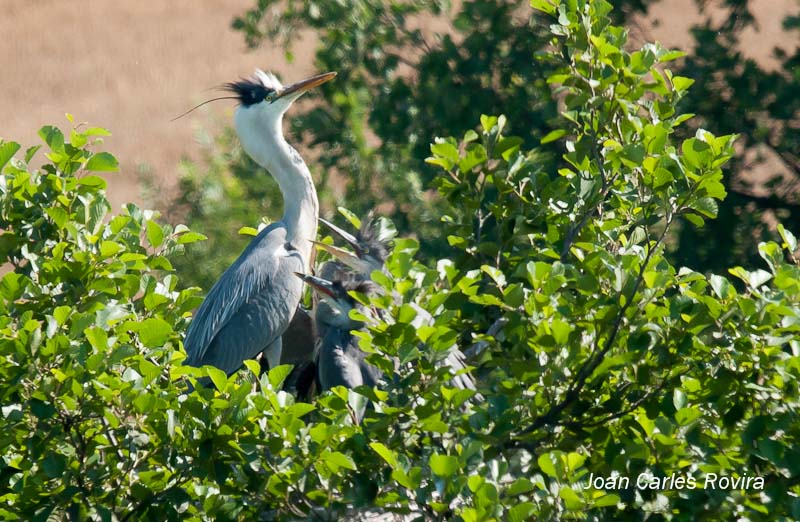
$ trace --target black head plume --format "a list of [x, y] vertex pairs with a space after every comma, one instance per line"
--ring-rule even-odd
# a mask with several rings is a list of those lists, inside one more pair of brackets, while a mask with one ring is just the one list
[[380, 287], [371, 280], [365, 279], [359, 274], [351, 272], [343, 272], [338, 274], [336, 278], [330, 281], [334, 295], [336, 299], [344, 300], [353, 304], [355, 303], [352, 297], [348, 295], [348, 292], [353, 291], [367, 295], [378, 293]]
[[380, 262], [385, 262], [390, 252], [390, 244], [388, 239], [381, 238], [381, 227], [378, 217], [371, 211], [363, 222], [361, 228], [356, 234], [357, 238], [362, 250], [361, 254], [365, 255], [369, 255]]
[[275, 92], [274, 89], [267, 88], [259, 79], [254, 78], [250, 79], [242, 79], [238, 81], [225, 84], [223, 89], [234, 94], [243, 106], [247, 107], [262, 102], [269, 95]]
[[195, 110], [211, 102], [220, 100], [231, 99], [238, 100], [242, 106], [250, 106], [261, 102], [268, 96], [276, 91], [274, 87], [269, 87], [264, 83], [273, 84], [280, 87], [280, 83], [274, 75], [257, 70], [255, 76], [250, 79], [242, 79], [238, 81], [224, 84], [220, 87], [223, 90], [232, 93], [234, 96], [223, 96], [210, 99], [200, 103], [170, 121], [174, 121], [183, 117]]

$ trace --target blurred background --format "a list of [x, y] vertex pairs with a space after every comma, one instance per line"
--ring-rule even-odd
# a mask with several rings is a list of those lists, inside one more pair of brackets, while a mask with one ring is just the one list
[[[286, 124], [291, 140], [305, 157], [317, 181], [324, 216], [331, 218], [342, 205], [360, 214], [374, 208], [393, 219], [402, 235], [416, 235], [422, 242], [422, 257], [446, 256], [447, 242], [435, 233], [442, 204], [435, 193], [435, 169], [425, 164], [430, 142], [437, 136], [460, 136], [477, 125], [481, 114], [507, 114], [510, 130], [535, 148], [559, 115], [547, 85], [548, 65], [536, 59], [535, 52], [547, 44], [549, 35], [525, 1], [482, 0], [459, 2], [341, 0], [337, 2], [228, 0], [154, 2], [86, 0], [78, 3], [53, 0], [3, 0], [0, 49], [0, 136], [27, 145], [38, 143], [37, 129], [46, 123], [67, 127], [65, 115], [112, 130], [104, 147], [120, 159], [121, 171], [108, 176], [113, 208], [130, 201], [160, 210], [166, 221], [185, 223], [210, 237], [175, 263], [184, 284], [207, 289], [250, 239], [236, 231], [282, 214], [277, 186], [242, 153], [230, 127], [234, 106], [230, 100], [211, 103], [178, 120], [172, 119], [200, 101], [219, 95], [215, 86], [250, 74], [255, 67], [274, 71], [287, 83], [326, 70], [338, 70], [339, 78], [291, 110]], [[716, 134], [740, 133], [739, 154], [725, 175], [729, 195], [717, 218], [700, 231], [689, 225], [678, 227], [668, 246], [674, 262], [699, 270], [721, 272], [734, 265], [757, 266], [756, 243], [772, 235], [778, 220], [795, 233], [800, 229], [800, 2], [796, 0], [627, 0], [614, 2], [616, 21], [628, 28], [631, 47], [653, 40], [688, 53], [672, 70], [697, 80], [682, 108], [697, 115], [684, 128], [688, 136], [701, 126]], [[555, 173], [563, 142], [540, 147], [541, 161]]]

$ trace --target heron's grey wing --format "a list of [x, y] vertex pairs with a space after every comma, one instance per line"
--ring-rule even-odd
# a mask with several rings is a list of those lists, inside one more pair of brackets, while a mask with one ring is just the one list
[[[275, 338], [283, 333], [297, 304], [286, 303], [286, 297], [297, 293], [297, 301], [302, 290], [302, 282], [293, 275], [292, 271], [302, 271], [303, 263], [298, 252], [287, 252], [285, 248], [285, 228], [275, 223], [263, 231], [250, 244], [240, 256], [225, 272], [211, 290], [197, 312], [188, 329], [184, 344], [188, 356], [185, 364], [196, 366], [213, 363], [208, 360], [222, 354], [210, 354], [209, 349], [223, 330], [240, 339], [234, 353], [223, 354], [229, 359], [241, 362], [254, 356], [269, 345]], [[270, 324], [259, 324], [259, 310], [278, 309], [291, 306], [291, 311], [286, 313], [284, 324], [279, 321], [269, 321]], [[255, 343], [260, 346], [248, 346]], [[261, 331], [253, 332], [254, 328]]]
[[459, 350], [457, 346], [453, 345], [450, 349], [448, 356], [443, 360], [443, 364], [447, 366], [453, 375], [452, 380], [456, 387], [463, 389], [476, 390], [476, 386], [474, 380], [470, 374], [466, 371], [467, 367], [463, 353]]

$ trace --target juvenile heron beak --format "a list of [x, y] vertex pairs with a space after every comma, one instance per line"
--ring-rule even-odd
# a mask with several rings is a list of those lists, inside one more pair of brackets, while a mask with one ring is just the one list
[[354, 254], [342, 248], [314, 240], [310, 240], [314, 245], [328, 253], [338, 260], [353, 268], [355, 264], [359, 263], [360, 259]]
[[357, 238], [348, 232], [338, 227], [332, 223], [320, 217], [319, 220], [321, 222], [337, 235], [341, 237], [345, 241], [353, 248], [355, 249], [358, 254], [360, 251]]
[[298, 97], [309, 90], [333, 79], [338, 74], [335, 72], [328, 72], [313, 76], [290, 85], [283, 88], [277, 95], [278, 98], [287, 97], [294, 99]]
[[332, 298], [336, 299], [335, 290], [333, 283], [329, 281], [311, 275], [307, 275], [296, 272], [294, 274], [315, 290], [324, 294]]

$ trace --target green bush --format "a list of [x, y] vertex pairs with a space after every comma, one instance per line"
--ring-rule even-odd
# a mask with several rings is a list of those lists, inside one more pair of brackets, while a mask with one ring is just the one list
[[[88, 142], [105, 130], [74, 128], [68, 140], [56, 127], [42, 128], [49, 163], [36, 172], [28, 167], [34, 148], [20, 158], [18, 143], [0, 143], [0, 248], [11, 269], [0, 279], [0, 376], [3, 382], [0, 418], [0, 512], [4, 518], [30, 520], [232, 520], [363, 519], [384, 511], [424, 520], [791, 520], [799, 518], [800, 279], [794, 235], [781, 227], [782, 244], [761, 243], [762, 268], [731, 268], [726, 275], [706, 275], [670, 263], [664, 256], [666, 238], [679, 217], [698, 227], [714, 217], [724, 193], [722, 169], [733, 153], [734, 136], [716, 136], [702, 129], [684, 140], [676, 134], [688, 117], [675, 110], [693, 81], [666, 68], [679, 54], [650, 44], [628, 52], [625, 30], [610, 23], [611, 5], [603, 0], [575, 0], [561, 5], [535, 0], [552, 34], [548, 51], [539, 56], [551, 72], [548, 82], [565, 111], [542, 140], [562, 149], [564, 166], [556, 170], [522, 139], [506, 134], [507, 117], [480, 116], [480, 128], [432, 143], [430, 159], [444, 210], [440, 236], [449, 243], [448, 255], [426, 264], [417, 259], [418, 241], [397, 238], [384, 275], [374, 277], [389, 292], [369, 298], [369, 304], [386, 312], [357, 336], [375, 364], [389, 366], [388, 355], [401, 359], [401, 371], [381, 389], [359, 389], [373, 403], [361, 425], [352, 424], [349, 406], [357, 396], [340, 387], [305, 405], [279, 389], [290, 368], [283, 365], [258, 378], [254, 361], [228, 379], [220, 370], [184, 368], [181, 341], [197, 289], [179, 290], [170, 260], [201, 235], [158, 223], [158, 215], [129, 205], [120, 216], [109, 217], [104, 181], [92, 172], [114, 169], [117, 161]], [[471, 355], [483, 399], [455, 387], [435, 363], [456, 340]], [[635, 487], [640, 477], [692, 477], [697, 487]], [[751, 479], [749, 487], [703, 488], [711, 475]], [[586, 488], [589, 477], [629, 477], [629, 488]], [[415, 327], [413, 302], [432, 314], [431, 324]], [[208, 376], [215, 386], [187, 392], [186, 383]]]

